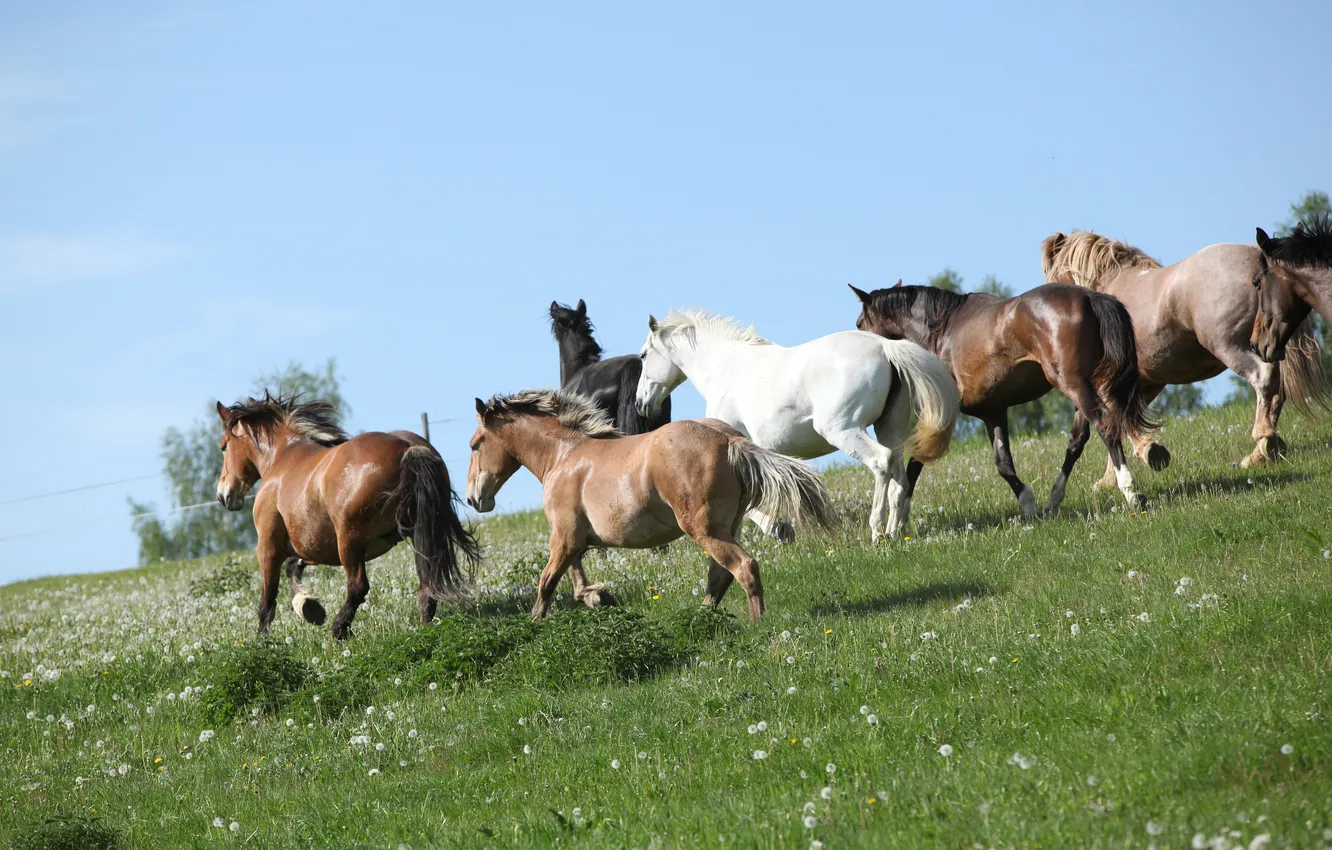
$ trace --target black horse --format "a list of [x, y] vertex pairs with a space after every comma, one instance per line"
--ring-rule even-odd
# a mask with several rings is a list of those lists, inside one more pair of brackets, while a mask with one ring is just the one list
[[655, 416], [645, 417], [638, 413], [635, 404], [635, 395], [641, 372], [641, 362], [638, 355], [625, 355], [602, 360], [603, 351], [593, 336], [594, 327], [588, 318], [585, 302], [580, 299], [576, 307], [572, 309], [553, 301], [550, 308], [551, 329], [559, 347], [561, 389], [579, 393], [591, 399], [611, 416], [618, 432], [625, 435], [647, 433], [671, 421], [670, 400], [668, 396]]

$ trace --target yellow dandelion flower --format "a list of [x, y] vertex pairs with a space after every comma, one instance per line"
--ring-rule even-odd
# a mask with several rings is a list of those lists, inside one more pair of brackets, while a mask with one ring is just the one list
[[163, 757], [159, 757], [154, 760], [154, 764], [159, 764], [163, 761]]
[[1011, 663], [1017, 663], [1019, 662], [1019, 658], [1015, 657], [1011, 659]]
[[660, 595], [658, 593], [657, 595], [653, 595], [652, 598], [654, 600], [658, 600], [660, 599]]
[[827, 628], [825, 631], [825, 634], [831, 634], [833, 630], [831, 628]]

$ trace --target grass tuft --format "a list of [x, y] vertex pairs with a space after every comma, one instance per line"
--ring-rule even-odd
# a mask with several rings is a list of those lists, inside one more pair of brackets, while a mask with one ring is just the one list
[[248, 714], [275, 715], [290, 703], [292, 696], [304, 683], [309, 671], [289, 646], [269, 640], [235, 646], [223, 654], [199, 702], [200, 717], [207, 722], [222, 724]]
[[14, 834], [11, 846], [16, 850], [114, 850], [122, 845], [119, 833], [98, 817], [74, 814], [57, 814], [48, 816], [39, 822], [31, 824]]

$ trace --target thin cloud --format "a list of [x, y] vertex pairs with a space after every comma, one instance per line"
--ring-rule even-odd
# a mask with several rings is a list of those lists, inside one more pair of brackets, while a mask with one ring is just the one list
[[55, 236], [42, 234], [0, 235], [0, 291], [22, 288], [34, 288], [127, 278], [157, 270], [173, 263], [188, 253], [184, 246], [153, 238], [131, 228], [77, 236]]

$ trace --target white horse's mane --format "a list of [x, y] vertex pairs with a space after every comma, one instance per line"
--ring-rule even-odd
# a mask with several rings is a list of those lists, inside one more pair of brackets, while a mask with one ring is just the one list
[[656, 333], [664, 337], [676, 332], [696, 333], [700, 331], [750, 345], [772, 345], [771, 341], [760, 336], [751, 326], [746, 327], [733, 319], [699, 309], [686, 309], [677, 311], [672, 309], [664, 319], [657, 321]]

